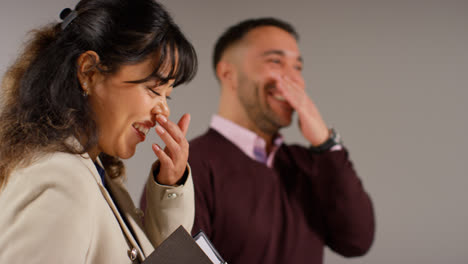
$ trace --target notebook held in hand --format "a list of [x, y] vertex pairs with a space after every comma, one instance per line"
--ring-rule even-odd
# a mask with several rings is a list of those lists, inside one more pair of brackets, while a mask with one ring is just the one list
[[173, 232], [167, 239], [162, 242], [160, 246], [155, 249], [145, 260], [142, 264], [183, 264], [187, 263], [194, 264], [213, 264], [209, 257], [203, 251], [195, 241], [185, 229], [181, 226]]

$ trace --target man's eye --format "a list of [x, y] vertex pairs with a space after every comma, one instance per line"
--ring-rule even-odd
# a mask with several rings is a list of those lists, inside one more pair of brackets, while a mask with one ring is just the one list
[[275, 64], [279, 64], [282, 62], [278, 59], [269, 59], [268, 62], [275, 63]]

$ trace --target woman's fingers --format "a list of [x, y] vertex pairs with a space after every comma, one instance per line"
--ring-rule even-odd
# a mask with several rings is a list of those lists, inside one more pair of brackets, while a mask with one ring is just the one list
[[190, 114], [186, 113], [181, 118], [178, 123], [178, 125], [182, 132], [185, 138], [188, 129], [190, 122], [191, 118]]
[[158, 144], [153, 144], [152, 147], [153, 151], [158, 158], [161, 164], [161, 167], [167, 168], [168, 167], [173, 167], [173, 163], [172, 160], [164, 151]]
[[[157, 115], [157, 120], [159, 124], [162, 128], [169, 133], [170, 137], [178, 143], [179, 143], [186, 138], [184, 134], [179, 126], [162, 115]], [[158, 133], [159, 135], [159, 131], [157, 131]]]
[[[166, 147], [165, 152], [171, 157], [172, 157], [177, 155], [172, 155], [172, 153], [178, 153], [180, 150], [180, 145], [169, 132], [169, 131], [164, 128], [160, 125], [158, 124], [156, 127], [156, 132], [163, 141], [165, 143]], [[182, 134], [181, 131], [180, 134]]]
[[190, 115], [186, 114], [179, 120], [179, 124], [177, 125], [171, 121], [162, 116], [158, 116], [157, 119], [159, 124], [156, 127], [156, 132], [164, 142], [166, 145], [165, 151], [167, 155], [171, 158], [173, 162], [175, 167], [181, 167], [185, 168], [187, 162], [188, 156], [188, 143], [185, 137], [186, 132], [190, 121]]
[[159, 172], [157, 176], [156, 176], [158, 184], [159, 183], [165, 185], [170, 185], [168, 186], [174, 185], [179, 181], [181, 177], [179, 174], [180, 174], [180, 170], [177, 170], [174, 166], [174, 164], [172, 160], [159, 145], [153, 143], [152, 148], [154, 152], [158, 158], [160, 163]]

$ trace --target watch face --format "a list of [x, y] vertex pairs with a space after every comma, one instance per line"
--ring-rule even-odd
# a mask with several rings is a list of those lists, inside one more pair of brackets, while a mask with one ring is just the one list
[[337, 144], [342, 144], [342, 140], [340, 135], [338, 133], [334, 133], [335, 135], [335, 139], [334, 139], [336, 143]]
[[331, 129], [331, 133], [330, 138], [331, 139], [336, 143], [334, 144], [340, 144], [342, 143], [341, 136], [333, 129]]

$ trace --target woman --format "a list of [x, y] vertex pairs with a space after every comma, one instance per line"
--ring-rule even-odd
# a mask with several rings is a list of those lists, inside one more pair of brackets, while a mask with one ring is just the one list
[[[196, 71], [196, 56], [193, 48], [162, 6], [152, 0], [81, 0], [73, 11], [66, 9], [61, 14], [62, 22], [37, 30], [22, 54], [5, 75], [2, 85], [4, 102], [1, 114], [0, 145], [0, 263], [137, 263], [143, 261], [161, 241], [180, 225], [191, 231], [194, 214], [193, 185], [187, 160], [188, 144], [185, 137], [190, 117], [186, 113], [177, 125], [168, 119], [169, 113], [167, 102], [173, 88], [192, 79]], [[137, 144], [145, 140], [145, 136], [154, 126], [157, 133], [167, 146], [164, 150], [155, 144], [151, 146], [158, 159], [153, 166], [148, 180], [146, 192], [151, 204], [144, 214], [136, 209], [122, 182], [124, 174], [122, 160], [133, 156]]]

